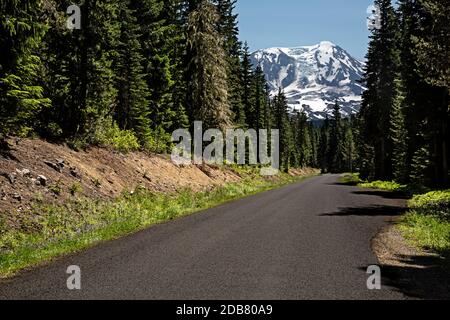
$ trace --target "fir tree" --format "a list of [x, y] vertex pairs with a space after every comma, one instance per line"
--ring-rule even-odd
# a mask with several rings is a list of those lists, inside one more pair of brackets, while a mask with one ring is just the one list
[[329, 171], [333, 173], [339, 173], [344, 170], [345, 158], [345, 148], [343, 131], [340, 107], [336, 102], [333, 112], [333, 118], [331, 122], [329, 141], [328, 154], [327, 158], [329, 162]]
[[33, 120], [40, 109], [49, 105], [51, 101], [44, 97], [43, 89], [38, 82], [38, 75], [43, 70], [40, 58], [36, 55], [35, 51], [39, 46], [46, 29], [36, 18], [40, 9], [40, 1], [34, 0], [19, 1], [7, 0], [0, 0], [0, 44], [1, 48], [0, 63], [0, 140], [11, 134], [18, 135], [27, 135], [33, 128]]
[[319, 147], [318, 154], [318, 160], [321, 171], [324, 173], [328, 172], [329, 165], [328, 156], [327, 158], [328, 153], [329, 143], [329, 138], [330, 122], [327, 114], [325, 121], [320, 129]]
[[149, 143], [151, 139], [151, 127], [149, 103], [148, 99], [149, 91], [143, 70], [142, 62], [144, 59], [141, 46], [139, 40], [140, 35], [134, 10], [130, 9], [130, 1], [121, 1], [119, 17], [121, 21], [121, 30], [120, 41], [117, 48], [116, 69], [117, 84], [118, 96], [115, 117], [120, 128], [124, 130], [133, 130], [143, 146]]
[[354, 140], [353, 126], [353, 122], [351, 119], [347, 119], [343, 128], [344, 133], [343, 136], [344, 162], [343, 171], [354, 172], [356, 156], [356, 148]]
[[185, 102], [185, 86], [183, 72], [182, 54], [185, 50], [185, 40], [183, 36], [183, 28], [180, 24], [179, 10], [182, 4], [176, 0], [165, 1], [159, 0], [146, 0], [139, 2], [133, 2], [133, 6], [137, 19], [140, 23], [140, 43], [142, 50], [145, 79], [149, 92], [149, 113], [150, 123], [153, 131], [152, 140], [155, 144], [153, 148], [157, 151], [164, 151], [165, 146], [170, 143], [170, 137], [168, 133], [172, 130], [187, 127], [187, 118], [184, 106]]
[[116, 19], [119, 9], [119, 5], [117, 1], [107, 2], [96, 0], [86, 0], [81, 7], [82, 17], [80, 30], [74, 30], [75, 35], [79, 46], [76, 76], [79, 84], [75, 89], [75, 100], [71, 103], [76, 109], [74, 121], [78, 124], [74, 134], [79, 138], [89, 142], [95, 142], [96, 132], [101, 131], [112, 114], [117, 94], [115, 87], [115, 75], [112, 67], [120, 34], [120, 22]]
[[390, 121], [390, 136], [392, 140], [393, 150], [392, 160], [393, 162], [393, 175], [396, 180], [403, 183], [407, 181], [407, 133], [405, 125], [405, 118], [403, 110], [404, 108], [404, 89], [400, 80], [396, 80], [397, 90], [397, 95], [391, 112]]
[[295, 144], [297, 148], [298, 154], [298, 166], [305, 167], [311, 163], [311, 159], [312, 149], [310, 133], [308, 123], [307, 115], [303, 112], [298, 112], [295, 119], [296, 121], [294, 137], [295, 137]]
[[254, 107], [252, 101], [252, 88], [253, 70], [253, 66], [251, 62], [249, 48], [247, 43], [245, 41], [242, 53], [241, 81], [242, 85], [242, 100], [243, 108], [245, 115], [245, 120], [248, 126], [252, 127], [255, 122]]
[[234, 123], [241, 127], [245, 126], [245, 114], [243, 109], [242, 96], [242, 84], [240, 75], [241, 63], [241, 42], [239, 41], [238, 16], [235, 12], [235, 8], [237, 0], [215, 0], [214, 2], [216, 5], [219, 18], [217, 27], [218, 33], [222, 36], [223, 42], [223, 47], [226, 53], [228, 66], [227, 73], [229, 93], [229, 100], [234, 116]]
[[291, 130], [289, 124], [288, 111], [288, 107], [287, 100], [284, 93], [280, 87], [278, 94], [274, 98], [273, 102], [274, 116], [274, 122], [275, 128], [279, 130], [280, 134], [280, 147], [279, 151], [280, 155], [280, 165], [282, 169], [286, 172], [288, 171], [290, 166], [291, 151], [291, 141], [292, 137]]
[[435, 183], [441, 186], [448, 186], [450, 182], [449, 177], [449, 131], [448, 124], [450, 120], [450, 29], [449, 19], [450, 9], [448, 0], [421, 0], [420, 3], [423, 9], [422, 27], [429, 30], [417, 35], [413, 35], [412, 38], [414, 45], [414, 56], [419, 73], [427, 83], [436, 88], [437, 94], [441, 97], [441, 101], [432, 105], [432, 113], [430, 117], [432, 121], [433, 125], [430, 129], [434, 132], [433, 136], [434, 154], [433, 165], [435, 168]]
[[372, 34], [367, 57], [365, 80], [366, 85], [368, 89], [363, 95], [363, 101], [361, 113], [361, 125], [365, 127], [360, 132], [365, 136], [361, 139], [369, 146], [360, 150], [373, 150], [373, 153], [362, 155], [367, 159], [370, 154], [374, 156], [373, 162], [375, 163], [374, 172], [369, 174], [377, 179], [388, 180], [392, 179], [392, 148], [391, 141], [387, 133], [389, 130], [389, 115], [395, 99], [395, 87], [394, 83], [398, 66], [397, 36], [398, 26], [395, 12], [393, 8], [390, 0], [376, 0], [375, 5], [379, 7], [381, 24], [379, 29], [374, 29]]
[[188, 40], [188, 49], [191, 53], [192, 58], [189, 64], [189, 72], [190, 76], [189, 89], [193, 120], [203, 121], [205, 128], [218, 128], [225, 130], [231, 126], [232, 115], [228, 99], [227, 67], [225, 53], [222, 44], [222, 40], [216, 30], [217, 22], [219, 18], [215, 6], [208, 1], [204, 0], [195, 11], [189, 15], [187, 42]]

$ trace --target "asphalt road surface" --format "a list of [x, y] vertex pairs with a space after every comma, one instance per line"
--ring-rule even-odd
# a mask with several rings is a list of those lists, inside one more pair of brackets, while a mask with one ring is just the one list
[[[102, 244], [79, 254], [62, 258], [49, 265], [25, 272], [14, 278], [0, 282], [0, 299], [256, 299], [406, 299], [404, 295], [396, 289], [383, 285], [382, 290], [367, 290], [367, 267], [378, 263], [371, 249], [371, 240], [403, 205], [404, 201], [381, 196], [377, 193], [339, 184], [339, 175], [323, 175], [306, 181], [230, 203], [187, 217], [153, 227], [133, 235], [114, 241]], [[67, 268], [70, 264], [81, 267], [81, 290], [71, 291], [67, 289]]]

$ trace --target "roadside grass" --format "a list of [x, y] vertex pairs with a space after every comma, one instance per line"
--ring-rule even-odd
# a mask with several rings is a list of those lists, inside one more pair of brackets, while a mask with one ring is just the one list
[[441, 219], [440, 217], [432, 215], [432, 216], [423, 215], [420, 211], [412, 210], [405, 215], [400, 223], [399, 227], [406, 239], [407, 239], [412, 243], [425, 249], [435, 251], [439, 253], [447, 253], [450, 249], [450, 222]]
[[392, 181], [375, 181], [371, 182], [361, 182], [357, 185], [362, 188], [375, 189], [387, 191], [398, 192], [406, 189], [407, 187], [406, 185], [402, 185]]
[[447, 255], [450, 251], [450, 190], [444, 191], [435, 191], [424, 194], [416, 195], [410, 200], [408, 204], [411, 209], [403, 218], [399, 226], [400, 229], [408, 240], [421, 247], [435, 251], [442, 254]]
[[340, 180], [341, 183], [351, 185], [358, 185], [361, 181], [361, 180], [358, 173], [347, 173], [341, 177]]
[[[33, 215], [28, 214], [16, 217], [20, 224], [20, 230], [0, 218], [0, 277], [12, 276], [19, 271], [66, 254], [73, 253], [93, 246], [101, 242], [115, 239], [147, 228], [153, 225], [181, 217], [231, 201], [287, 185], [307, 178], [312, 176], [293, 177], [287, 174], [281, 174], [275, 178], [269, 179], [254, 176], [237, 183], [232, 183], [203, 192], [194, 192], [189, 189], [182, 190], [174, 194], [153, 193], [144, 189], [139, 189], [132, 193], [125, 193], [115, 201], [97, 201], [85, 198], [79, 198], [61, 206], [38, 204], [33, 209]], [[247, 174], [252, 172], [246, 169]]]
[[398, 183], [394, 181], [365, 181], [361, 179], [358, 173], [346, 173], [341, 179], [341, 183], [358, 186], [359, 187], [369, 189], [373, 189], [394, 192], [402, 194], [409, 197], [413, 197], [415, 195], [425, 193], [430, 190], [420, 185], [416, 185], [408, 184], [410, 185], [402, 184]]
[[377, 181], [369, 182], [361, 180], [358, 174], [353, 174], [347, 173], [341, 179], [341, 183], [357, 186], [363, 188], [380, 190], [394, 192], [411, 199], [408, 202], [409, 211], [403, 216], [398, 226], [399, 229], [408, 241], [414, 245], [428, 250], [432, 250], [441, 254], [448, 256], [450, 251], [450, 190], [436, 191], [430, 191], [425, 187], [414, 185], [403, 185], [393, 181]]
[[394, 192], [412, 198], [408, 202], [409, 211], [403, 216], [398, 226], [399, 229], [408, 241], [415, 245], [425, 249], [432, 250], [447, 256], [450, 251], [450, 190], [438, 191], [430, 191], [423, 187], [412, 185], [404, 185], [391, 181], [376, 181], [370, 182], [362, 181], [358, 174], [345, 174], [341, 180], [342, 183], [356, 185], [362, 188], [373, 189]]

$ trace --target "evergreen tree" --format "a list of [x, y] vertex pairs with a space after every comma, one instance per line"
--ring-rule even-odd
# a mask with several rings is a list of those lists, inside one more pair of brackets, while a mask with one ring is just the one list
[[253, 105], [254, 114], [253, 119], [253, 123], [248, 123], [249, 126], [254, 129], [257, 130], [264, 128], [267, 121], [265, 118], [267, 115], [265, 111], [268, 110], [268, 105], [267, 107], [268, 99], [266, 89], [266, 82], [265, 75], [261, 67], [257, 66], [256, 70], [254, 71], [253, 78], [253, 93], [251, 101]]
[[75, 104], [77, 94], [75, 89], [79, 84], [77, 76], [78, 64], [76, 63], [77, 57], [77, 51], [79, 43], [75, 41], [79, 32], [69, 30], [66, 26], [67, 17], [64, 13], [68, 6], [68, 2], [52, 0], [45, 3], [49, 4], [43, 8], [43, 14], [49, 30], [43, 39], [39, 52], [43, 64], [42, 83], [44, 94], [51, 99], [52, 103], [50, 107], [41, 110], [38, 117], [39, 120], [37, 129], [40, 135], [48, 139], [57, 139], [68, 138], [74, 134], [79, 123], [78, 110]]
[[218, 33], [223, 37], [223, 47], [226, 53], [228, 66], [227, 73], [229, 93], [229, 100], [234, 116], [234, 123], [241, 127], [245, 126], [245, 115], [242, 102], [242, 84], [240, 75], [241, 63], [241, 42], [239, 41], [238, 16], [235, 12], [235, 8], [237, 0], [214, 0], [219, 15], [219, 19], [217, 27]]
[[413, 53], [419, 74], [423, 77], [424, 81], [434, 87], [437, 95], [441, 97], [441, 101], [434, 104], [431, 108], [432, 113], [430, 116], [432, 123], [431, 129], [433, 133], [433, 165], [435, 170], [434, 177], [435, 183], [441, 186], [448, 186], [450, 182], [449, 177], [449, 134], [448, 124], [450, 120], [450, 42], [450, 28], [449, 20], [450, 8], [448, 0], [419, 0], [423, 9], [422, 18], [422, 28], [428, 31], [412, 36], [412, 41], [414, 45]]
[[329, 171], [333, 173], [339, 173], [343, 171], [345, 167], [345, 147], [342, 122], [341, 116], [340, 107], [336, 102], [333, 112], [333, 118], [331, 122], [329, 141], [328, 154], [327, 158], [329, 162]]
[[295, 115], [294, 135], [296, 150], [297, 148], [298, 162], [295, 164], [300, 167], [305, 167], [311, 164], [312, 150], [311, 139], [308, 122], [307, 116], [305, 112], [297, 112], [296, 117]]
[[275, 128], [279, 130], [280, 134], [280, 166], [286, 173], [289, 169], [290, 165], [291, 153], [292, 149], [291, 148], [292, 134], [290, 128], [288, 114], [288, 105], [287, 100], [284, 93], [280, 87], [278, 94], [274, 98], [273, 102], [274, 116], [274, 122]]
[[119, 17], [121, 21], [121, 32], [120, 39], [117, 50], [116, 67], [117, 86], [118, 94], [117, 105], [115, 113], [115, 118], [120, 128], [124, 130], [133, 130], [143, 146], [145, 146], [151, 141], [151, 127], [149, 101], [148, 102], [149, 91], [143, 70], [142, 62], [144, 59], [141, 46], [139, 40], [140, 35], [134, 10], [130, 9], [130, 1], [121, 1]]
[[164, 3], [164, 8], [161, 15], [166, 27], [166, 35], [164, 38], [166, 41], [165, 49], [170, 59], [171, 68], [170, 69], [173, 86], [171, 87], [172, 97], [172, 103], [173, 113], [172, 126], [167, 130], [172, 131], [181, 128], [189, 128], [189, 121], [186, 108], [186, 81], [185, 74], [186, 64], [184, 59], [186, 51], [185, 26], [183, 24], [183, 17], [182, 10], [183, 0], [165, 0]]
[[355, 172], [354, 171], [356, 156], [356, 148], [354, 140], [353, 125], [354, 125], [352, 119], [347, 119], [344, 123], [343, 129], [344, 133], [342, 138], [343, 140], [344, 158], [344, 162], [343, 171]]
[[319, 157], [319, 149], [320, 137], [321, 133], [320, 129], [316, 127], [313, 123], [310, 123], [309, 126], [311, 142], [311, 162], [307, 165], [313, 168], [320, 168]]
[[139, 2], [133, 2], [133, 9], [135, 10], [137, 19], [140, 23], [141, 36], [139, 41], [143, 51], [143, 63], [146, 83], [149, 89], [149, 114], [151, 126], [154, 132], [152, 139], [155, 151], [163, 151], [170, 142], [169, 131], [187, 126], [187, 117], [184, 105], [186, 88], [184, 81], [182, 55], [185, 50], [185, 40], [183, 34], [183, 27], [180, 21], [180, 10], [182, 3], [177, 0], [164, 1], [160, 0], [146, 0]]
[[397, 95], [391, 112], [390, 121], [390, 136], [392, 140], [393, 150], [392, 160], [393, 162], [393, 175], [396, 180], [403, 183], [407, 181], [407, 133], [405, 125], [405, 118], [403, 110], [404, 108], [404, 89], [400, 80], [397, 80]]
[[88, 142], [94, 142], [97, 131], [101, 131], [106, 124], [104, 123], [112, 115], [117, 93], [115, 86], [115, 75], [112, 67], [120, 34], [120, 22], [116, 19], [119, 9], [119, 1], [105, 2], [97, 0], [85, 0], [81, 8], [82, 15], [81, 24], [81, 30], [73, 30], [78, 45], [76, 75], [79, 85], [75, 88], [75, 98], [71, 105], [77, 110], [74, 114], [76, 126], [75, 135]]
[[[399, 43], [401, 63], [398, 78], [398, 82], [401, 86], [401, 90], [397, 92], [396, 104], [402, 102], [401, 108], [404, 115], [404, 122], [407, 133], [407, 141], [406, 166], [405, 171], [410, 173], [417, 170], [412, 168], [413, 160], [416, 156], [417, 152], [422, 149], [430, 138], [425, 124], [430, 121], [424, 120], [429, 118], [429, 110], [433, 107], [434, 101], [430, 96], [429, 92], [434, 91], [432, 87], [424, 81], [421, 75], [417, 72], [416, 61], [412, 48], [414, 47], [413, 38], [425, 32], [430, 32], [422, 27], [423, 19], [422, 15], [423, 9], [419, 2], [415, 0], [399, 0], [400, 39]], [[407, 181], [410, 181], [409, 176], [414, 176], [409, 173]], [[395, 166], [397, 166], [395, 158], [393, 160]]]
[[0, 62], [0, 140], [11, 134], [20, 135], [27, 135], [33, 128], [33, 120], [39, 110], [49, 105], [51, 100], [44, 98], [43, 88], [38, 84], [38, 76], [42, 69], [41, 61], [35, 51], [39, 46], [46, 29], [36, 18], [40, 9], [40, 1], [34, 0], [15, 1], [11, 0], [0, 0], [0, 45], [1, 49]]
[[190, 81], [188, 82], [193, 119], [203, 121], [205, 128], [218, 128], [225, 130], [231, 126], [232, 115], [228, 99], [227, 67], [225, 53], [222, 44], [222, 40], [217, 32], [216, 28], [219, 17], [214, 6], [209, 1], [205, 0], [189, 16], [187, 42], [192, 59], [189, 64], [189, 69]]
[[329, 146], [329, 138], [330, 122], [327, 114], [325, 121], [320, 130], [319, 146], [318, 155], [319, 165], [322, 172], [323, 173], [329, 172], [328, 171], [329, 165], [328, 156], [327, 158]]
[[252, 102], [252, 88], [253, 70], [253, 66], [251, 62], [249, 48], [247, 43], [245, 41], [242, 53], [242, 65], [241, 69], [242, 75], [241, 73], [242, 80], [241, 78], [242, 88], [242, 100], [243, 108], [245, 116], [245, 120], [248, 126], [252, 127], [255, 122], [254, 110]]
[[41, 49], [46, 68], [45, 90], [53, 102], [50, 110], [41, 114], [41, 122], [50, 121], [49, 127], [41, 130], [50, 134], [72, 138], [89, 143], [94, 143], [98, 132], [111, 125], [111, 119], [116, 103], [117, 92], [116, 87], [116, 78], [113, 68], [113, 64], [117, 55], [117, 47], [120, 35], [120, 22], [117, 18], [119, 11], [119, 1], [106, 2], [95, 0], [86, 0], [80, 3], [81, 13], [81, 30], [67, 30], [66, 25], [66, 17], [65, 13], [71, 2], [65, 1], [52, 2], [56, 11], [55, 18], [50, 20], [50, 31], [45, 39], [45, 44]]
[[[392, 148], [391, 141], [387, 133], [389, 130], [389, 118], [395, 97], [395, 86], [394, 84], [399, 61], [397, 47], [398, 27], [396, 14], [393, 8], [390, 0], [376, 0], [375, 4], [380, 10], [380, 28], [373, 30], [367, 58], [365, 82], [368, 89], [363, 95], [363, 101], [361, 115], [361, 124], [365, 127], [360, 131], [364, 136], [363, 140], [367, 144], [367, 148], [361, 150], [373, 150], [373, 162], [375, 163], [374, 172], [370, 173], [377, 179], [388, 180], [392, 179]], [[366, 154], [362, 156], [366, 158], [370, 155]]]

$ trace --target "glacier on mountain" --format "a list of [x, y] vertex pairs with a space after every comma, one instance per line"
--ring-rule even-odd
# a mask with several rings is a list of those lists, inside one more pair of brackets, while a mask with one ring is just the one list
[[288, 48], [272, 48], [255, 51], [251, 56], [251, 60], [254, 66], [260, 65], [266, 76], [272, 95], [276, 94], [281, 87], [285, 93], [291, 110], [304, 110], [311, 120], [323, 120], [327, 114], [331, 114], [335, 103], [338, 102], [341, 107], [343, 116], [349, 116], [359, 111], [363, 93], [365, 89], [361, 82], [364, 72], [364, 63], [354, 58], [346, 51], [340, 47], [328, 41], [324, 41], [317, 45]]

